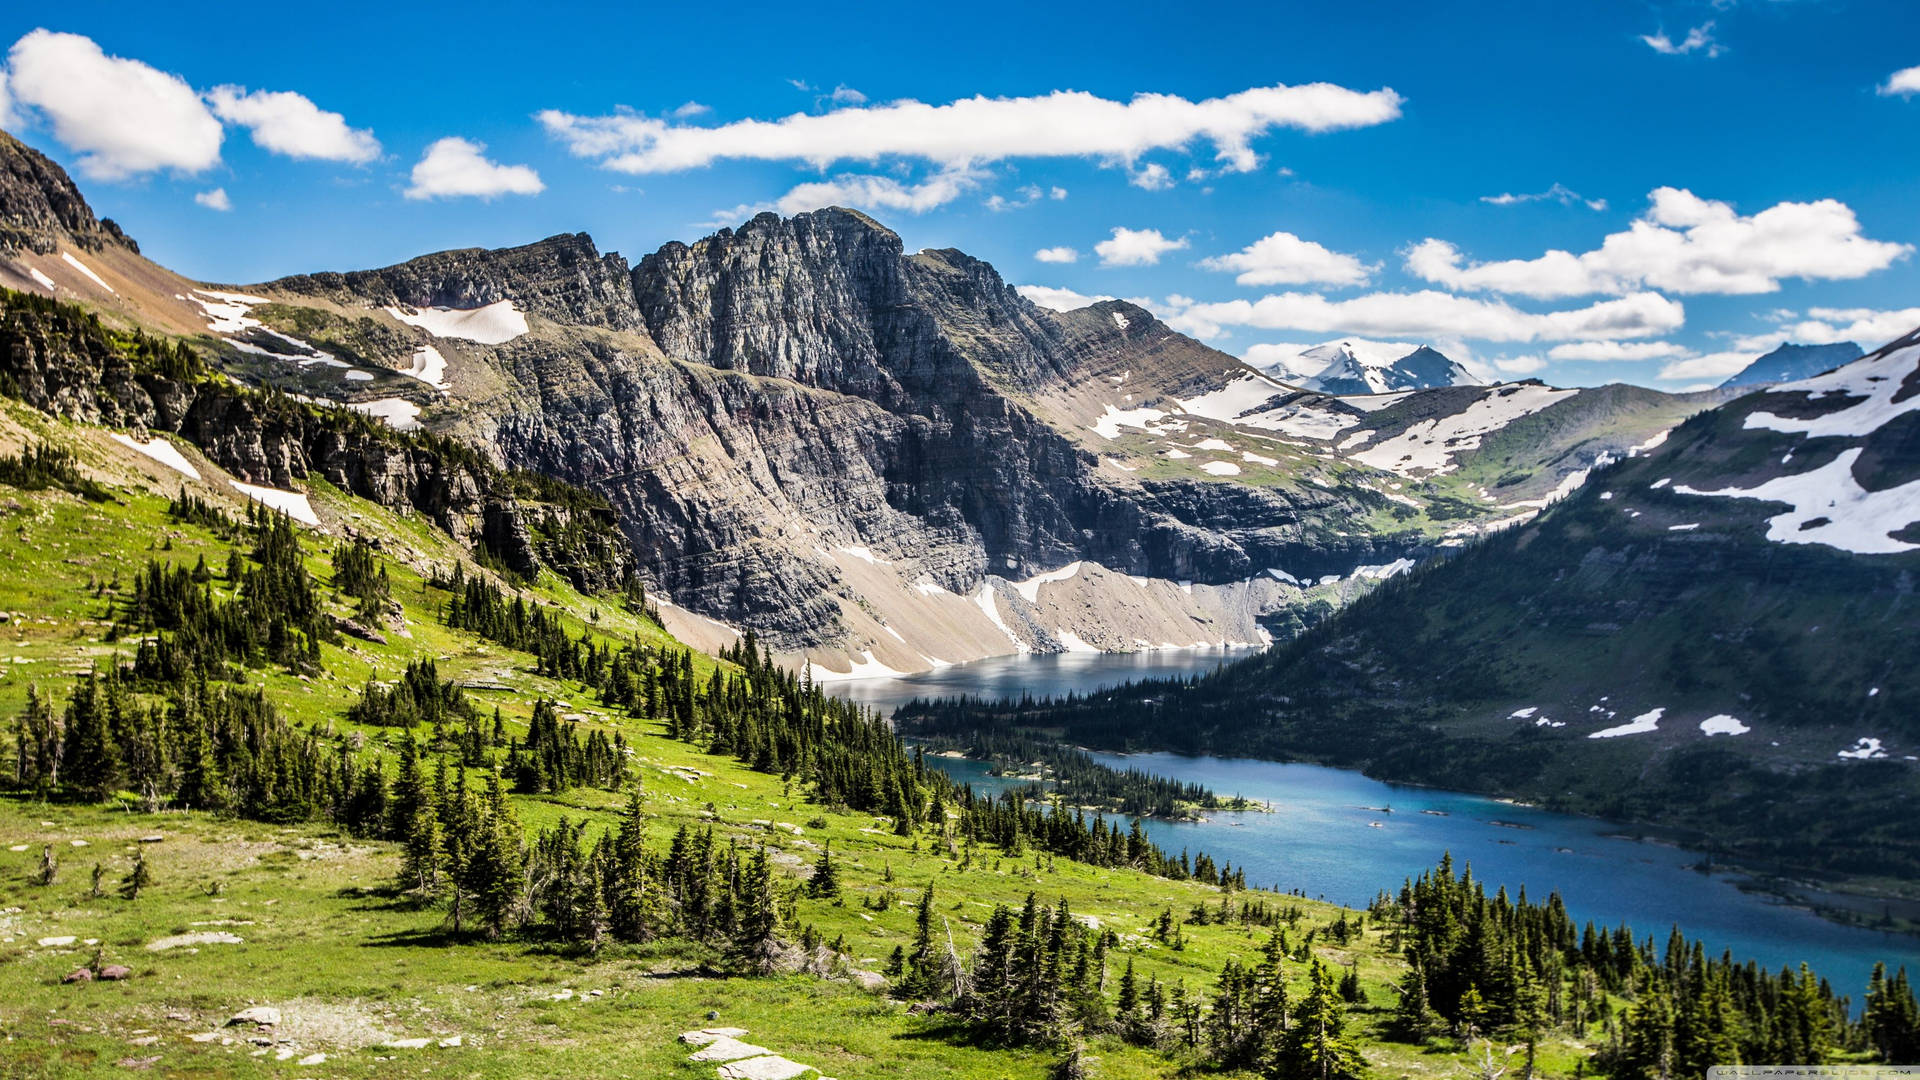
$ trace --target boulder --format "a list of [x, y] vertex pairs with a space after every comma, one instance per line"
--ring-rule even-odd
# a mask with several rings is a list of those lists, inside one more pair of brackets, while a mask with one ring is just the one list
[[266, 1006], [254, 1006], [240, 1011], [229, 1019], [228, 1026], [248, 1024], [264, 1027], [275, 1026], [281, 1023], [281, 1013], [277, 1008]]
[[62, 983], [82, 983], [94, 981], [94, 974], [90, 969], [82, 967], [74, 970], [63, 977]]
[[101, 967], [97, 973], [97, 978], [108, 981], [118, 981], [130, 978], [133, 973], [129, 966], [120, 964], [109, 964]]

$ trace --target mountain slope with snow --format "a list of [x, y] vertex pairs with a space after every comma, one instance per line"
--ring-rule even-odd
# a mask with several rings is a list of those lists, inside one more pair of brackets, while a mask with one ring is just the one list
[[1335, 395], [1381, 394], [1446, 386], [1479, 385], [1486, 381], [1430, 346], [1379, 342], [1350, 338], [1308, 348], [1293, 356], [1265, 362], [1265, 371], [1277, 378], [1302, 388]]
[[[1795, 874], [1877, 874], [1920, 883], [1920, 837], [1904, 824], [1920, 792], [1920, 331], [1830, 373], [1757, 391], [1683, 421], [1663, 442], [1601, 469], [1536, 518], [1398, 578], [1292, 642], [1232, 666], [1173, 701], [1165, 687], [1149, 686], [1035, 714], [1027, 721], [1080, 745], [1302, 758], [1360, 767], [1383, 779], [1459, 784], [1560, 808], [1660, 826], [1740, 865]], [[1551, 415], [1543, 409], [1487, 438], [1479, 453], [1500, 453], [1497, 440]]]
[[1747, 367], [1722, 383], [1722, 387], [1750, 387], [1789, 382], [1818, 375], [1860, 358], [1862, 354], [1860, 347], [1851, 341], [1821, 345], [1805, 345], [1786, 343], [1757, 358]]

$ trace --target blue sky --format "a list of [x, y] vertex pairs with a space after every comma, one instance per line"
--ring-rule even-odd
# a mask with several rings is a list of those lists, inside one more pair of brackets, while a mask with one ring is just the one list
[[144, 5], [69, 4], [0, 14], [7, 127], [75, 171], [94, 206], [122, 223], [151, 257], [207, 281], [250, 282], [306, 270], [379, 266], [439, 248], [508, 245], [582, 229], [630, 258], [768, 208], [860, 204], [917, 247], [961, 247], [1056, 305], [1076, 295], [1133, 297], [1218, 347], [1259, 360], [1341, 336], [1436, 344], [1490, 371], [1570, 385], [1622, 380], [1673, 388], [1712, 383], [1773, 342], [1857, 337], [1868, 348], [1920, 322], [1920, 199], [1920, 10], [1910, 3], [1840, 0], [1436, 4], [1382, 1], [1344, 4], [1107, 5], [1094, 12], [1043, 5], [979, 5], [927, 15], [896, 6], [694, 5], [620, 12], [571, 7], [414, 4], [316, 16], [258, 9], [243, 20]]

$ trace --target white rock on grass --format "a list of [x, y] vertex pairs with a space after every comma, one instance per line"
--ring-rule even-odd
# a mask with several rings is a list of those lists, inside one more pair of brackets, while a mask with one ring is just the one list
[[70, 935], [64, 936], [43, 937], [36, 942], [38, 946], [47, 948], [71, 946], [76, 943], [78, 937]]
[[148, 951], [159, 952], [181, 947], [215, 944], [240, 944], [245, 940], [237, 935], [224, 931], [202, 931], [186, 934], [169, 936], [148, 943], [145, 947]]
[[389, 1040], [383, 1044], [385, 1048], [394, 1049], [423, 1049], [432, 1044], [432, 1040], [425, 1038], [405, 1038]]
[[281, 1023], [282, 1017], [279, 1009], [268, 1006], [255, 1006], [243, 1010], [235, 1014], [228, 1021], [229, 1025], [251, 1024], [259, 1026], [274, 1026]]
[[810, 1072], [818, 1072], [813, 1068], [776, 1055], [768, 1055], [734, 1062], [720, 1066], [717, 1071], [721, 1080], [791, 1080]]
[[679, 1037], [684, 1044], [696, 1046], [703, 1046], [722, 1038], [737, 1038], [749, 1034], [747, 1029], [732, 1027], [716, 1027], [686, 1032]]
[[726, 1062], [772, 1054], [767, 1048], [745, 1043], [733, 1037], [724, 1036], [716, 1039], [691, 1055], [688, 1060], [696, 1062]]

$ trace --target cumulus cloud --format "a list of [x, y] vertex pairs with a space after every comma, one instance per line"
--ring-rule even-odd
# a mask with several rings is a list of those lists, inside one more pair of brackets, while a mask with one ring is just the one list
[[1083, 157], [1130, 165], [1148, 151], [1179, 149], [1201, 140], [1211, 144], [1223, 168], [1248, 172], [1259, 163], [1250, 142], [1278, 128], [1323, 132], [1373, 126], [1398, 118], [1402, 99], [1391, 88], [1362, 92], [1323, 82], [1297, 86], [1276, 85], [1198, 101], [1167, 94], [1140, 94], [1125, 102], [1075, 90], [1018, 98], [976, 96], [938, 106], [907, 100], [872, 106], [857, 105], [820, 114], [794, 114], [775, 120], [745, 120], [710, 126], [678, 124], [632, 111], [587, 117], [549, 109], [538, 114], [539, 121], [572, 152], [616, 170], [637, 173], [675, 172], [727, 160], [800, 161], [824, 169], [841, 160], [916, 159], [947, 169], [1017, 158]]
[[1920, 92], [1920, 65], [1900, 70], [1892, 74], [1885, 83], [1877, 89], [1882, 96], [1897, 96], [1909, 97]]
[[1020, 285], [1015, 288], [1019, 294], [1040, 307], [1062, 312], [1074, 310], [1115, 298], [1107, 295], [1086, 295], [1071, 289], [1036, 285]]
[[1692, 351], [1684, 346], [1669, 342], [1586, 341], [1557, 345], [1549, 350], [1548, 357], [1558, 361], [1628, 362], [1691, 356]]
[[7, 72], [4, 67], [0, 67], [0, 128], [11, 128], [16, 126], [17, 121], [13, 113], [11, 93], [8, 84]]
[[1482, 290], [1546, 298], [1627, 293], [1647, 286], [1682, 294], [1753, 294], [1777, 291], [1783, 278], [1830, 280], [1855, 279], [1885, 268], [1913, 251], [1912, 245], [1868, 239], [1852, 209], [1834, 198], [1805, 203], [1782, 202], [1751, 216], [1740, 216], [1729, 203], [1703, 199], [1686, 190], [1662, 186], [1651, 193], [1649, 210], [1622, 232], [1607, 235], [1599, 248], [1579, 254], [1553, 249], [1537, 258], [1470, 263], [1453, 244], [1429, 237], [1406, 251], [1406, 269], [1419, 278], [1457, 290]]
[[1496, 358], [1492, 362], [1493, 366], [1503, 374], [1522, 376], [1532, 375], [1547, 367], [1547, 361], [1536, 355], [1521, 355], [1517, 356]]
[[231, 202], [223, 187], [196, 193], [193, 197], [195, 203], [206, 208], [222, 212], [230, 211], [232, 207]]
[[1103, 267], [1156, 265], [1166, 252], [1188, 248], [1188, 242], [1185, 238], [1169, 239], [1156, 229], [1135, 230], [1122, 227], [1114, 227], [1110, 239], [1098, 243], [1093, 247]]
[[835, 205], [922, 213], [950, 202], [977, 186], [985, 174], [969, 169], [950, 169], [937, 174], [918, 184], [910, 184], [891, 177], [872, 175], [841, 175], [826, 180], [800, 184], [776, 202], [777, 210], [788, 215]]
[[20, 38], [9, 51], [8, 91], [15, 106], [35, 109], [49, 120], [54, 137], [80, 155], [75, 164], [89, 178], [112, 181], [162, 170], [196, 174], [218, 163], [224, 130], [201, 98], [183, 79], [138, 61], [107, 55], [95, 42], [83, 36], [37, 29]]
[[1557, 182], [1546, 191], [1534, 193], [1504, 193], [1480, 198], [1481, 202], [1499, 206], [1509, 206], [1546, 201], [1554, 201], [1567, 206], [1581, 204], [1595, 211], [1604, 211], [1609, 204], [1605, 198], [1588, 199]]
[[1663, 30], [1651, 35], [1642, 35], [1641, 40], [1656, 52], [1664, 55], [1677, 56], [1704, 51], [1708, 58], [1716, 58], [1724, 53], [1724, 48], [1713, 38], [1714, 22], [1709, 21], [1689, 30], [1682, 40], [1676, 43]]
[[1674, 361], [1663, 366], [1657, 376], [1658, 380], [1673, 382], [1693, 382], [1701, 380], [1711, 380], [1716, 383], [1746, 368], [1755, 358], [1752, 354], [1744, 351], [1712, 353]]
[[1133, 186], [1152, 191], [1166, 190], [1174, 186], [1174, 181], [1170, 172], [1165, 166], [1159, 163], [1149, 163], [1129, 175], [1129, 183]]
[[1523, 311], [1501, 301], [1472, 298], [1427, 290], [1409, 293], [1375, 293], [1337, 301], [1318, 294], [1293, 292], [1269, 295], [1255, 301], [1239, 300], [1212, 303], [1184, 302], [1164, 318], [1170, 325], [1198, 337], [1215, 338], [1231, 327], [1423, 339], [1468, 339], [1501, 342], [1600, 340], [1657, 336], [1684, 325], [1684, 306], [1657, 293], [1637, 293], [1575, 309], [1538, 313]]
[[1035, 204], [1047, 197], [1046, 192], [1037, 185], [1029, 184], [1021, 187], [1017, 190], [1015, 198], [1011, 199], [999, 194], [992, 195], [983, 203], [990, 211], [999, 212], [1021, 209]]
[[406, 198], [416, 200], [459, 197], [475, 197], [487, 199], [506, 194], [532, 195], [541, 192], [545, 186], [534, 169], [524, 165], [501, 165], [484, 157], [485, 145], [459, 137], [447, 137], [434, 142], [411, 171], [411, 185], [404, 193]]
[[1280, 231], [1268, 235], [1236, 253], [1203, 259], [1200, 264], [1205, 269], [1236, 273], [1237, 284], [1253, 286], [1309, 284], [1358, 285], [1369, 281], [1370, 269], [1355, 256], [1333, 251], [1316, 242], [1303, 239], [1289, 232]]
[[1784, 325], [1777, 336], [1781, 339], [1808, 344], [1824, 344], [1850, 340], [1869, 350], [1905, 335], [1920, 326], [1920, 307], [1903, 309], [1832, 308], [1818, 307], [1805, 312], [1805, 318], [1795, 318]]
[[271, 152], [298, 159], [316, 159], [360, 164], [372, 161], [380, 155], [380, 144], [369, 130], [351, 128], [341, 114], [322, 110], [302, 94], [285, 91], [251, 91], [231, 85], [217, 87], [206, 95], [214, 113], [224, 121], [248, 128], [255, 144]]
[[1068, 246], [1056, 246], [1040, 249], [1034, 253], [1034, 258], [1038, 261], [1044, 263], [1061, 264], [1074, 263], [1079, 259], [1079, 252], [1075, 248]]

